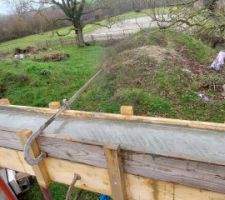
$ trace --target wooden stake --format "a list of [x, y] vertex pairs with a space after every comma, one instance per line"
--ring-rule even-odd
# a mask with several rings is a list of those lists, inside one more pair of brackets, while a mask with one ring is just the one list
[[119, 146], [113, 147], [106, 147], [105, 145], [104, 149], [105, 155], [107, 161], [108, 173], [110, 181], [111, 188], [112, 194], [112, 198], [115, 200], [126, 200], [127, 198], [125, 183], [124, 171], [121, 158], [120, 155], [120, 150]]
[[49, 108], [52, 109], [59, 109], [61, 106], [60, 102], [52, 102], [50, 103], [49, 104]]
[[[49, 190], [48, 189], [49, 186], [51, 182], [50, 178], [46, 169], [44, 161], [42, 161], [37, 165], [32, 166], [32, 168], [37, 179], [37, 181], [41, 188], [41, 190], [45, 200], [52, 200], [52, 198]], [[23, 130], [18, 136], [23, 146], [25, 145], [28, 139], [32, 134], [32, 132], [28, 130]], [[40, 150], [36, 141], [34, 141], [30, 149], [30, 155], [33, 157], [37, 157], [39, 154], [40, 156]]]
[[133, 109], [133, 107], [131, 106], [121, 106], [120, 111], [122, 115], [132, 116], [134, 114]]
[[10, 105], [10, 103], [9, 99], [5, 98], [1, 99], [0, 100], [0, 105]]

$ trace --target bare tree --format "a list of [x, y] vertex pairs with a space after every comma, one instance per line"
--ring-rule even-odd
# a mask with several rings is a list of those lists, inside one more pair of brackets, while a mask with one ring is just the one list
[[[76, 36], [76, 41], [78, 46], [81, 47], [85, 46], [85, 43], [83, 34], [83, 30], [86, 25], [100, 19], [108, 17], [112, 17], [107, 12], [111, 9], [113, 8], [111, 2], [112, 4], [112, 1], [104, 0], [93, 0], [89, 1], [85, 0], [50, 0], [47, 2], [57, 6], [62, 10], [66, 17], [62, 18], [56, 20], [66, 20], [70, 22], [73, 26], [73, 28], [66, 34], [68, 34], [72, 31], [74, 31]], [[59, 37], [61, 34], [58, 33]]]
[[[149, 14], [152, 18], [153, 21], [157, 22], [158, 26], [162, 29], [169, 28], [174, 28], [179, 30], [188, 31], [188, 33], [192, 33], [210, 41], [214, 48], [218, 43], [224, 43], [225, 39], [225, 25], [224, 21], [225, 17], [225, 11], [224, 6], [220, 6], [221, 0], [184, 0], [179, 2], [176, 6], [169, 6], [165, 5], [159, 9], [155, 8]], [[156, 0], [145, 0], [153, 2]]]

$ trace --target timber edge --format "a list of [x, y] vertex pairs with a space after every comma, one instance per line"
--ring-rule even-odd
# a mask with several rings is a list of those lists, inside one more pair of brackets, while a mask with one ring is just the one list
[[[157, 117], [141, 116], [137, 116], [130, 114], [116, 114], [106, 113], [90, 112], [71, 110], [66, 110], [62, 115], [62, 116], [66, 116], [79, 118], [94, 119], [116, 120], [122, 121], [120, 120], [148, 123], [164, 125], [171, 125], [194, 128], [201, 129], [220, 131], [225, 131], [225, 123], [215, 123], [209, 122], [193, 121], [187, 120], [173, 119]], [[32, 107], [26, 106], [8, 105], [4, 105], [0, 104], [0, 108], [3, 108], [7, 110], [7, 108], [15, 110], [26, 111], [34, 112], [49, 115], [56, 113], [55, 109], [47, 108]]]

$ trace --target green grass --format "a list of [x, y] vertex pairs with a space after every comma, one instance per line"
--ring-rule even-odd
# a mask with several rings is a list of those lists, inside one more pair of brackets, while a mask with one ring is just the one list
[[[53, 34], [53, 31], [49, 31], [42, 34], [37, 34], [24, 37], [9, 41], [1, 43], [0, 44], [0, 53], [3, 52], [10, 52], [14, 50], [14, 49], [18, 47], [23, 48], [29, 46], [35, 45], [39, 43], [42, 43], [48, 41], [52, 41], [57, 40], [60, 38], [75, 38], [73, 30], [68, 36], [62, 37], [57, 36], [57, 34]], [[97, 25], [87, 25], [84, 30], [84, 33], [89, 33], [99, 28]], [[73, 27], [64, 27], [66, 28], [62, 28], [58, 29], [58, 32], [61, 34], [65, 34]]]
[[[28, 46], [36, 45], [41, 43], [45, 43], [47, 41], [57, 41], [61, 38], [75, 38], [74, 31], [67, 35], [68, 36], [60, 37], [53, 33], [55, 31], [50, 31], [42, 34], [36, 34], [12, 40], [6, 42], [0, 43], [0, 53], [6, 52], [10, 52], [14, 51], [15, 48], [24, 48]], [[109, 21], [111, 21], [115, 23], [122, 20], [135, 18], [147, 16], [146, 13], [149, 15], [152, 13], [152, 9], [147, 9], [140, 12], [129, 12], [118, 16]], [[90, 33], [98, 29], [102, 26], [110, 24], [108, 20], [103, 20], [97, 23], [102, 25], [100, 26], [95, 24], [91, 24], [87, 25], [84, 29], [84, 34]], [[60, 34], [66, 34], [72, 27], [71, 26], [67, 27], [61, 28], [57, 30]], [[164, 9], [164, 12], [167, 12], [167, 9]], [[155, 9], [158, 11], [161, 9]]]
[[[219, 122], [224, 122], [225, 114], [225, 102], [222, 98], [220, 89], [214, 91], [212, 83], [217, 84], [221, 89], [224, 82], [225, 70], [219, 73], [208, 70], [208, 66], [216, 55], [216, 52], [199, 40], [181, 33], [167, 30], [162, 32], [157, 29], [150, 29], [137, 34], [126, 40], [115, 45], [106, 64], [107, 69], [104, 75], [86, 93], [82, 95], [78, 102], [74, 105], [73, 109], [80, 109], [89, 111], [110, 112], [118, 113], [121, 105], [132, 105], [136, 115], [144, 115], [193, 120]], [[162, 58], [165, 57], [165, 61], [160, 62], [154, 57], [152, 57], [153, 52], [146, 54], [147, 50], [142, 51], [139, 54], [137, 49], [144, 46], [151, 49], [158, 45], [160, 52], [167, 48], [167, 52], [162, 54]], [[214, 101], [211, 103], [205, 103], [198, 97], [197, 93], [203, 93], [209, 96]], [[190, 73], [186, 72], [184, 69], [194, 71]], [[200, 72], [195, 72], [199, 68]]]
[[[56, 183], [52, 183], [49, 188], [51, 193], [54, 200], [64, 200], [66, 196], [66, 193], [68, 189], [68, 186], [66, 185]], [[43, 198], [39, 187], [37, 183], [35, 183], [31, 190], [25, 194], [22, 198], [22, 200], [42, 200]], [[78, 190], [78, 189], [73, 193], [73, 197], [74, 197], [80, 192], [82, 192], [82, 197], [79, 199], [94, 200], [98, 200], [99, 194], [92, 193], [84, 191]]]
[[[31, 58], [26, 59], [17, 64], [12, 60], [8, 59], [1, 62], [0, 65], [0, 97], [7, 97], [15, 104], [37, 106], [47, 106], [50, 101], [58, 101], [69, 97], [85, 83], [96, 71], [96, 69], [103, 56], [103, 48], [99, 46], [92, 46], [79, 49], [74, 47], [69, 47], [58, 50], [46, 53], [50, 54], [57, 52], [62, 52], [70, 54], [70, 58], [60, 62], [45, 62], [35, 61]], [[42, 55], [34, 55], [38, 57]]]

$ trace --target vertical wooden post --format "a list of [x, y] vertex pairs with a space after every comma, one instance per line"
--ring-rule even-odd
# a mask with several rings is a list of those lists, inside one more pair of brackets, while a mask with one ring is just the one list
[[121, 106], [120, 111], [122, 115], [131, 116], [134, 114], [133, 109], [133, 107], [131, 106]]
[[[40, 187], [45, 200], [52, 200], [51, 194], [48, 188], [51, 182], [50, 178], [46, 169], [44, 161], [42, 161], [37, 165], [32, 166], [34, 173], [37, 179], [37, 181]], [[25, 145], [28, 139], [32, 134], [32, 132], [28, 130], [24, 130], [20, 132], [19, 136], [18, 136], [23, 146]], [[36, 141], [34, 141], [30, 149], [30, 155], [33, 157], [37, 157], [39, 154], [40, 156], [40, 150]]]
[[115, 200], [125, 200], [127, 199], [126, 186], [125, 182], [124, 171], [120, 154], [120, 150], [119, 146], [113, 147], [104, 146], [104, 150], [107, 163], [108, 171], [110, 182], [112, 194], [112, 198]]
[[0, 105], [10, 105], [10, 103], [9, 99], [5, 98], [1, 99], [0, 100]]
[[61, 106], [60, 102], [50, 102], [49, 104], [49, 108], [52, 109], [59, 109]]

